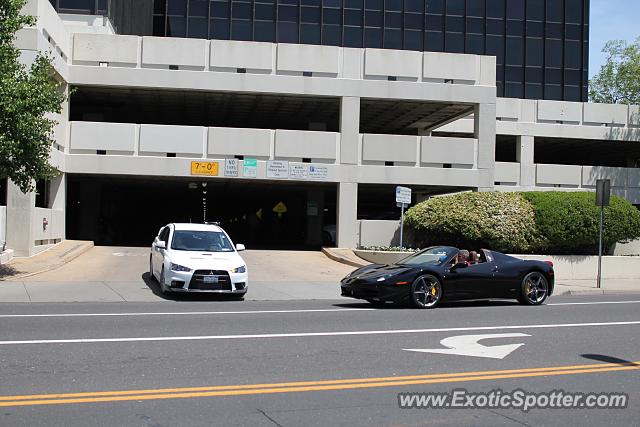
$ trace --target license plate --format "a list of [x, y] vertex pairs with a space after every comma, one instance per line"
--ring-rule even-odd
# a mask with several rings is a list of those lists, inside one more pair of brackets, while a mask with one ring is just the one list
[[218, 283], [219, 279], [218, 276], [203, 276], [203, 282], [206, 283]]

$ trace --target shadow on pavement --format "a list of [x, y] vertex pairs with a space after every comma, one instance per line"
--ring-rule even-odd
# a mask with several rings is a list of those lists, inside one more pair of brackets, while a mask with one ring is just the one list
[[640, 366], [638, 363], [618, 358], [610, 356], [597, 354], [582, 354], [581, 357], [588, 359], [599, 361], [607, 363], [617, 364], [627, 366]]
[[[481, 307], [520, 306], [518, 302], [507, 300], [474, 300], [470, 301], [443, 301], [434, 309], [436, 310], [443, 308], [458, 308]], [[365, 308], [398, 309], [411, 309], [412, 307], [407, 303], [388, 303], [381, 305], [375, 305], [362, 301], [364, 302], [345, 303], [333, 304], [334, 306], [344, 308]]]
[[175, 301], [241, 301], [245, 298], [231, 295], [208, 293], [174, 293], [162, 294], [158, 281], [151, 276], [149, 272], [144, 272], [141, 277], [147, 287], [158, 297], [166, 300]]

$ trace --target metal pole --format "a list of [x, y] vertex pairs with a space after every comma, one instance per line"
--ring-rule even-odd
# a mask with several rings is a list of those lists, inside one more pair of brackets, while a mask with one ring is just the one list
[[601, 288], [601, 267], [602, 261], [603, 243], [604, 213], [604, 206], [600, 206], [600, 217], [599, 240], [599, 248], [598, 263], [597, 284], [597, 288]]
[[404, 212], [405, 204], [403, 203], [401, 203], [401, 220], [400, 239], [400, 248], [403, 248], [403, 228], [404, 216]]

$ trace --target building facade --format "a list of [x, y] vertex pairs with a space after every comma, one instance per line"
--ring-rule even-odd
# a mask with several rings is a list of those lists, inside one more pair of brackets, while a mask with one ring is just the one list
[[592, 191], [598, 178], [611, 178], [614, 193], [640, 205], [640, 119], [638, 106], [496, 97], [496, 56], [380, 48], [115, 34], [111, 21], [94, 16], [59, 16], [47, 0], [31, 0], [25, 12], [38, 16], [38, 26], [21, 30], [16, 41], [27, 64], [38, 51], [53, 51], [58, 77], [72, 93], [60, 116], [50, 162], [62, 173], [50, 183], [40, 183], [38, 194], [23, 194], [9, 181], [3, 214], [8, 245], [19, 255], [31, 255], [64, 238], [93, 240], [99, 244], [149, 244], [160, 226], [173, 221], [220, 221], [234, 239], [251, 247], [316, 247], [330, 242], [342, 247], [394, 243], [399, 213], [394, 198], [396, 184], [412, 187], [415, 202], [434, 195], [463, 191], [561, 190]]

